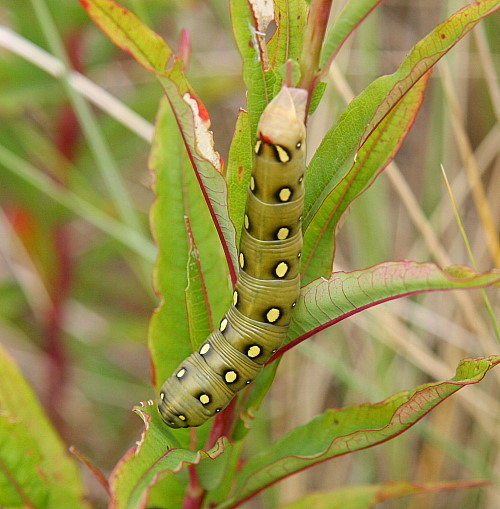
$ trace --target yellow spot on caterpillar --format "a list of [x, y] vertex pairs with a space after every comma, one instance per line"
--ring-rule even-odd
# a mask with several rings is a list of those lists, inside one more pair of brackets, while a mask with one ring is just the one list
[[250, 346], [247, 352], [247, 356], [251, 358], [254, 358], [260, 355], [261, 351], [261, 348], [257, 345], [254, 345]]
[[235, 371], [231, 370], [232, 371], [227, 371], [224, 376], [226, 383], [233, 383], [237, 378], [237, 374]]
[[208, 404], [210, 401], [210, 397], [206, 394], [201, 394], [199, 397], [199, 401], [204, 405]]
[[285, 262], [280, 262], [276, 267], [275, 271], [276, 275], [280, 278], [283, 278], [286, 274], [287, 273], [289, 268], [287, 263]]
[[245, 260], [244, 255], [245, 254], [241, 253], [239, 255], [239, 260], [240, 268], [244, 268]]
[[262, 143], [262, 141], [261, 140], [257, 140], [257, 141], [254, 148], [256, 154], [258, 154], [260, 150]]
[[165, 397], [165, 393], [163, 392], [161, 392], [160, 395], [160, 399], [163, 401]]
[[299, 182], [300, 185], [303, 181], [303, 177], [301, 176], [299, 179], [298, 183]]
[[183, 421], [186, 421], [186, 416], [185, 416], [181, 414], [177, 416], [179, 417], [178, 418]]
[[[210, 342], [209, 344], [208, 342], [203, 345], [202, 346], [199, 352], [201, 355], [205, 355], [209, 351], [211, 347]], [[221, 330], [223, 330], [222, 328], [222, 324], [225, 320], [227, 325], [227, 320], [224, 319], [221, 323]]]
[[227, 318], [223, 318], [220, 324], [219, 330], [222, 332], [227, 328], [228, 322]]
[[234, 291], [233, 296], [233, 306], [236, 306], [238, 301], [238, 292], [236, 291]]
[[255, 180], [253, 176], [251, 176], [250, 183], [250, 187], [251, 191], [254, 191], [255, 189]]
[[244, 226], [247, 231], [249, 228], [249, 219], [247, 214], [245, 214], [244, 219]]
[[185, 368], [181, 368], [177, 373], [176, 376], [177, 378], [181, 378], [185, 375], [186, 371]]
[[284, 240], [287, 238], [288, 238], [290, 232], [289, 228], [285, 227], [283, 227], [279, 229], [277, 235], [278, 240]]
[[266, 315], [266, 317], [269, 323], [273, 323], [277, 321], [279, 319], [280, 315], [280, 310], [277, 308], [272, 308], [270, 309], [269, 309]]
[[290, 198], [291, 194], [291, 190], [288, 188], [282, 188], [279, 193], [279, 197], [280, 201], [285, 202], [287, 202]]
[[275, 145], [276, 150], [279, 158], [282, 163], [285, 163], [289, 161], [290, 159], [288, 152], [282, 147], [278, 145]]

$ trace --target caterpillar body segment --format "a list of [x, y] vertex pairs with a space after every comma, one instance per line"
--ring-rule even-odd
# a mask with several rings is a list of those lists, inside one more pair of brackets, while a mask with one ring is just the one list
[[294, 307], [300, 291], [300, 278], [299, 274], [302, 243], [301, 223], [304, 204], [305, 134], [304, 118], [308, 92], [301, 89], [284, 87], [265, 109], [258, 123], [254, 162], [248, 192], [239, 252], [239, 274], [231, 306], [221, 321], [218, 329], [212, 332], [199, 348], [180, 364], [171, 377], [167, 379], [160, 390], [159, 411], [166, 424], [173, 428], [198, 426], [227, 406], [234, 395], [257, 377], [265, 363], [282, 344], [286, 336]]

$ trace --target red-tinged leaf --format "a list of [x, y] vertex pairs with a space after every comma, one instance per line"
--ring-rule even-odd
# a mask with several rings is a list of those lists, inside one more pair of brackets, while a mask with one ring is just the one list
[[369, 509], [381, 502], [407, 496], [426, 493], [438, 493], [444, 491], [481, 487], [487, 485], [490, 481], [475, 480], [473, 481], [451, 481], [418, 483], [405, 481], [393, 481], [376, 485], [370, 485], [350, 486], [334, 490], [316, 492], [293, 503], [280, 507], [280, 509], [301, 509], [305, 507], [317, 509]]
[[270, 485], [299, 471], [324, 461], [376, 445], [395, 437], [408, 429], [439, 404], [463, 387], [480, 382], [489, 370], [500, 363], [500, 355], [484, 358], [463, 360], [459, 365], [455, 377], [450, 380], [422, 385], [412, 390], [398, 393], [379, 403], [345, 407], [341, 409], [330, 409], [304, 425], [297, 428], [248, 461], [237, 476], [237, 483], [231, 497], [216, 507], [222, 509], [235, 507]]
[[[362, 143], [353, 159], [345, 162], [338, 173], [338, 177], [342, 176], [341, 180], [327, 193], [323, 195], [321, 205], [308, 225], [304, 238], [301, 272], [303, 285], [320, 276], [328, 277], [331, 273], [335, 249], [334, 237], [336, 225], [344, 212], [360, 193], [364, 191], [395, 156], [414, 122], [422, 103], [429, 76], [428, 74], [423, 76], [403, 98], [387, 115]], [[348, 127], [342, 124], [337, 135], [342, 137]], [[307, 182], [310, 182], [314, 174], [308, 174]]]
[[[326, 135], [321, 145], [312, 159], [307, 172], [304, 223], [305, 231], [305, 247], [311, 252], [306, 258], [312, 261], [312, 252], [321, 241], [326, 244], [316, 258], [331, 260], [333, 244], [331, 233], [340, 216], [332, 212], [331, 203], [325, 205], [325, 201], [342, 183], [343, 178], [349, 180], [356, 159], [356, 155], [370, 137], [377, 136], [378, 127], [391, 111], [407, 101], [404, 97], [435, 64], [444, 55], [482, 19], [500, 8], [498, 0], [483, 0], [467, 6], [447, 19], [415, 46], [394, 74], [379, 78], [353, 100], [337, 123]], [[351, 204], [353, 199], [364, 191], [381, 168], [369, 163], [369, 159], [354, 181], [349, 181], [350, 194], [345, 198], [346, 204], [335, 204], [335, 210], [344, 210]], [[322, 274], [325, 278], [330, 274], [325, 262], [316, 270], [308, 269], [307, 281]], [[406, 133], [408, 127], [396, 126], [394, 133], [397, 138]], [[387, 153], [387, 163], [394, 154], [388, 139], [389, 146], [385, 149]], [[410, 100], [409, 113], [414, 108]], [[414, 120], [409, 116], [408, 125]], [[385, 128], [387, 132], [391, 128], [388, 124]], [[338, 193], [343, 200], [344, 193]]]
[[[158, 258], [154, 274], [155, 288], [161, 299], [160, 305], [151, 320], [148, 338], [154, 372], [155, 383], [157, 387], [169, 377], [180, 362], [196, 348], [201, 340], [201, 329], [221, 318], [227, 307], [231, 296], [227, 267], [217, 234], [188, 158], [169, 103], [165, 99], [160, 106], [150, 161], [154, 176], [153, 188], [156, 198], [151, 210], [151, 228], [158, 247]], [[189, 266], [189, 280], [186, 272]]]
[[222, 169], [220, 157], [218, 153], [214, 151], [212, 134], [209, 130], [210, 124], [207, 111], [201, 101], [192, 89], [184, 75], [182, 62], [180, 60], [175, 62], [167, 77], [158, 77], [172, 108], [186, 148], [188, 156], [194, 170], [224, 251], [233, 284], [236, 280], [237, 254], [235, 229], [229, 217], [227, 199], [227, 188], [226, 183], [221, 173]]
[[[188, 465], [196, 465], [203, 461], [212, 461], [224, 453], [228, 443], [221, 438], [210, 451], [194, 451], [172, 447], [172, 442], [166, 446], [165, 431], [165, 426], [155, 407], [147, 406], [133, 409], [141, 416], [145, 424], [145, 429], [141, 438], [137, 445], [129, 450], [118, 463], [110, 476], [110, 488], [111, 494], [110, 509], [122, 509], [146, 507], [147, 500], [151, 487], [165, 477], [182, 470]], [[169, 484], [168, 500], [170, 507], [181, 507], [185, 487], [179, 484]]]
[[150, 71], [162, 74], [166, 72], [166, 67], [173, 53], [167, 43], [157, 34], [141, 22], [137, 16], [113, 0], [79, 0], [91, 18], [112, 41], [123, 50], [129, 52], [133, 58]]
[[341, 47], [348, 37], [356, 28], [383, 0], [350, 0], [332, 23], [326, 35], [324, 44], [322, 48], [319, 67], [323, 76], [328, 71], [329, 67]]
[[147, 27], [132, 13], [112, 0], [86, 0], [82, 3], [94, 21], [121, 49], [130, 53], [138, 62], [156, 75], [160, 82], [174, 112], [190, 160], [197, 177], [224, 250], [233, 283], [236, 281], [237, 253], [235, 241], [235, 231], [228, 215], [226, 184], [221, 174], [222, 162], [219, 155], [214, 149], [209, 116], [207, 110], [190, 85], [184, 74], [184, 62], [174, 56], [172, 51], [163, 39]]
[[477, 288], [500, 284], [500, 271], [496, 270], [483, 273], [474, 272], [470, 267], [460, 266], [452, 266], [442, 270], [434, 263], [421, 263], [410, 261], [385, 262], [366, 269], [349, 272], [334, 272], [329, 280], [319, 279], [303, 287], [293, 317], [288, 336], [289, 343], [276, 353], [275, 357], [317, 332], [334, 324], [362, 310], [387, 301], [422, 292]]

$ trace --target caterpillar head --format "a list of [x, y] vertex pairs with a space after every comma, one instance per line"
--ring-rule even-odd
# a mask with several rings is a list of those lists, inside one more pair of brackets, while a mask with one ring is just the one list
[[284, 87], [266, 107], [260, 119], [257, 129], [257, 137], [263, 142], [268, 144], [281, 146], [291, 151], [304, 145], [305, 133], [305, 127], [304, 120], [307, 101], [307, 91], [303, 89]]

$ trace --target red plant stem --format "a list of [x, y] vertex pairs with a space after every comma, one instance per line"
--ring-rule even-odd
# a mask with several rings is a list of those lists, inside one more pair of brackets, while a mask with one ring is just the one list
[[[59, 431], [64, 435], [64, 429], [61, 417], [61, 411], [64, 401], [64, 393], [68, 375], [68, 361], [64, 341], [63, 326], [65, 314], [65, 307], [71, 292], [73, 265], [71, 250], [70, 226], [64, 221], [56, 225], [52, 233], [52, 244], [54, 255], [54, 273], [50, 283], [50, 290], [52, 305], [48, 312], [45, 328], [45, 346], [49, 359], [49, 366], [47, 386], [46, 406], [48, 414]], [[80, 129], [76, 115], [68, 103], [64, 103], [57, 118], [55, 146], [67, 161], [73, 161], [76, 155], [77, 146], [80, 136]], [[74, 69], [82, 71], [81, 53], [83, 40], [79, 31], [74, 31], [66, 41], [66, 47], [71, 64]], [[67, 186], [69, 165], [65, 165], [50, 175], [62, 187]]]
[[[183, 504], [183, 509], [198, 509], [202, 507], [203, 501], [206, 495], [206, 491], [200, 486], [196, 470], [195, 465], [191, 464], [188, 467], [189, 476], [190, 480], [186, 492]], [[196, 429], [192, 428], [191, 431], [191, 449], [195, 451], [196, 445]]]
[[67, 360], [64, 344], [63, 333], [64, 309], [70, 292], [72, 276], [72, 262], [69, 248], [69, 232], [66, 225], [58, 225], [53, 234], [53, 245], [56, 256], [56, 273], [51, 287], [52, 299], [52, 305], [48, 312], [45, 334], [46, 350], [49, 356], [48, 388], [46, 405], [49, 416], [61, 433], [63, 428], [60, 416], [60, 409], [64, 399], [64, 390], [68, 375]]
[[300, 60], [302, 74], [299, 87], [308, 90], [309, 94], [309, 103], [316, 85], [316, 83], [319, 78], [319, 65], [321, 49], [323, 42], [327, 26], [333, 0], [312, 0], [305, 32], [302, 52]]
[[236, 419], [235, 409], [238, 398], [235, 397], [223, 411], [215, 416], [204, 450], [210, 450], [215, 444], [220, 437], [224, 436], [230, 439], [234, 425], [235, 417]]

